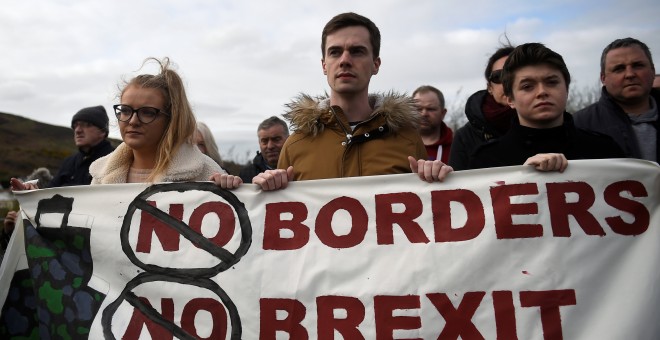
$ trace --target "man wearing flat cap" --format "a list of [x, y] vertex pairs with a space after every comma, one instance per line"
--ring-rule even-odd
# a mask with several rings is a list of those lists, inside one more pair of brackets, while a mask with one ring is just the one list
[[74, 131], [74, 141], [79, 150], [77, 153], [65, 159], [62, 164], [57, 175], [55, 175], [47, 187], [55, 187], [81, 185], [90, 185], [92, 177], [89, 173], [89, 167], [91, 163], [97, 159], [106, 155], [113, 151], [113, 147], [107, 139], [109, 130], [108, 129], [109, 120], [104, 106], [95, 106], [81, 109], [72, 118], [71, 126]]

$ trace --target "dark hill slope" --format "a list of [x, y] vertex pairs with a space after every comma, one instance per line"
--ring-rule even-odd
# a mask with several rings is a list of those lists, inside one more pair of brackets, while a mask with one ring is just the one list
[[[30, 174], [35, 168], [44, 167], [49, 169], [53, 175], [58, 171], [60, 165], [65, 158], [78, 151], [73, 141], [73, 131], [68, 127], [57, 126], [39, 122], [19, 116], [0, 112], [0, 182], [5, 189], [11, 177], [24, 177]], [[113, 145], [117, 145], [119, 141], [111, 140]]]

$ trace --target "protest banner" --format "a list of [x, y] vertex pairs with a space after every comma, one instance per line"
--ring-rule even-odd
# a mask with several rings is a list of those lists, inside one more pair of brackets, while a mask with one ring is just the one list
[[227, 192], [210, 183], [129, 184], [49, 189], [17, 193], [24, 219], [13, 235], [0, 275], [0, 337], [123, 339], [396, 339], [660, 339], [660, 324], [656, 319], [660, 304], [660, 270], [660, 166], [641, 160], [571, 161], [565, 173], [543, 173], [524, 166], [454, 172], [442, 183], [427, 183], [410, 174], [295, 182], [277, 192], [262, 192], [253, 184]]

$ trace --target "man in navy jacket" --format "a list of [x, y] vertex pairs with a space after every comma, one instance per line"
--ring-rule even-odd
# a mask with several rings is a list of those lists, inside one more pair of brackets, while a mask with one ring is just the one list
[[660, 145], [658, 137], [658, 103], [660, 103], [660, 90], [652, 88], [655, 75], [655, 70], [650, 51], [646, 44], [634, 38], [625, 38], [615, 40], [606, 47], [602, 53], [601, 60], [601, 72], [600, 76], [603, 86], [600, 100], [575, 114], [575, 123], [577, 127], [602, 133], [608, 135], [613, 138], [625, 153], [626, 157], [644, 159], [658, 162], [660, 158]]

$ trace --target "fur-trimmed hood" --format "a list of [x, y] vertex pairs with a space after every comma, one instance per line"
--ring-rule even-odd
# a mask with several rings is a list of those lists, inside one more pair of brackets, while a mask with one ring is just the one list
[[[345, 115], [338, 117], [330, 108], [330, 100], [327, 94], [315, 97], [305, 94], [300, 94], [290, 103], [285, 106], [290, 110], [283, 115], [290, 123], [291, 129], [301, 134], [316, 136], [322, 132], [325, 127], [349, 130]], [[382, 115], [386, 124], [392, 132], [396, 133], [403, 128], [417, 128], [419, 121], [419, 116], [416, 112], [413, 99], [409, 96], [391, 91], [387, 93], [375, 93], [369, 95], [369, 103], [373, 110], [369, 120]]]
[[[210, 158], [202, 153], [196, 146], [189, 143], [183, 143], [173, 155], [169, 166], [165, 173], [157, 177], [154, 182], [207, 181], [214, 172], [225, 173], [225, 171]], [[111, 153], [93, 162], [90, 167], [90, 173], [93, 177], [92, 184], [109, 184], [126, 183], [128, 173], [133, 157], [132, 150], [123, 142]]]

